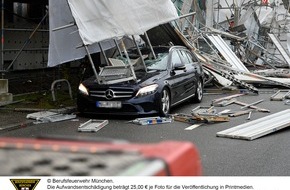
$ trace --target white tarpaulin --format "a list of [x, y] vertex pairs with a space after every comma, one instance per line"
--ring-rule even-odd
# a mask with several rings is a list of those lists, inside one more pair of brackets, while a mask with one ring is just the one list
[[[71, 61], [76, 60], [83, 58], [86, 54], [85, 48], [81, 48], [78, 46], [84, 45], [79, 35], [78, 30], [76, 26], [67, 27], [60, 30], [54, 30], [54, 29], [74, 23], [74, 20], [67, 2], [67, 0], [49, 0], [49, 12], [50, 32], [48, 60], [48, 67], [52, 67], [57, 65]], [[115, 45], [113, 41], [108, 41], [100, 43], [105, 50], [114, 47]], [[98, 44], [96, 44], [89, 47], [90, 53], [94, 53], [100, 51]]]
[[79, 29], [79, 33], [85, 45], [91, 44], [116, 37], [120, 37], [126, 35], [139, 35], [154, 27], [168, 22], [178, 18], [177, 10], [171, 0], [68, 0], [73, 16]]

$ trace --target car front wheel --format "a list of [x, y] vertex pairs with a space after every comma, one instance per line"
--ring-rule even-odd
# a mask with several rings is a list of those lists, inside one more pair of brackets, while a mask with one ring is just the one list
[[200, 103], [202, 101], [203, 97], [203, 85], [201, 80], [198, 80], [196, 88], [194, 98], [193, 96], [193, 101], [197, 103]]
[[160, 115], [163, 116], [167, 116], [165, 115], [169, 114], [170, 110], [170, 98], [169, 91], [167, 89], [163, 89], [161, 94], [160, 103]]

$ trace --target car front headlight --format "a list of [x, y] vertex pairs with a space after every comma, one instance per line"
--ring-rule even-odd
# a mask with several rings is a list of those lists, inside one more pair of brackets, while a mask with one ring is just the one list
[[78, 88], [81, 93], [85, 95], [89, 95], [87, 88], [81, 83]]
[[155, 84], [151, 85], [144, 87], [140, 89], [139, 90], [136, 95], [136, 97], [141, 97], [152, 94], [156, 92], [158, 87], [158, 84]]

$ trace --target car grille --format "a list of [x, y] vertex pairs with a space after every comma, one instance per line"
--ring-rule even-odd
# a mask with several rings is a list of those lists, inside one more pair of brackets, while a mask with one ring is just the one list
[[90, 96], [95, 97], [104, 98], [110, 100], [115, 99], [130, 98], [132, 97], [134, 93], [133, 89], [123, 89], [123, 88], [118, 89], [114, 89], [109, 88], [109, 89], [94, 90], [90, 90]]
[[130, 105], [122, 105], [122, 108], [118, 109], [112, 108], [109, 109], [105, 108], [87, 107], [86, 110], [87, 111], [90, 113], [101, 114], [110, 114], [127, 115], [133, 115], [133, 114], [138, 112], [138, 111], [134, 106]]

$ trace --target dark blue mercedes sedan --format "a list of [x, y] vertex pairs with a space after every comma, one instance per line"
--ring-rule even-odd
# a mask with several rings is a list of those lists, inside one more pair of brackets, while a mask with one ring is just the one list
[[77, 101], [77, 106], [80, 113], [98, 114], [109, 115], [107, 114], [136, 116], [145, 115], [154, 115], [165, 116], [169, 114], [172, 107], [186, 101], [201, 102], [203, 97], [204, 75], [202, 67], [194, 53], [190, 52], [186, 47], [180, 46], [172, 46], [170, 47], [154, 47], [155, 56], [147, 55], [145, 53], [143, 64], [145, 68], [135, 67], [134, 70], [136, 80], [123, 81], [112, 83], [98, 83], [94, 77], [84, 80], [79, 86]]

